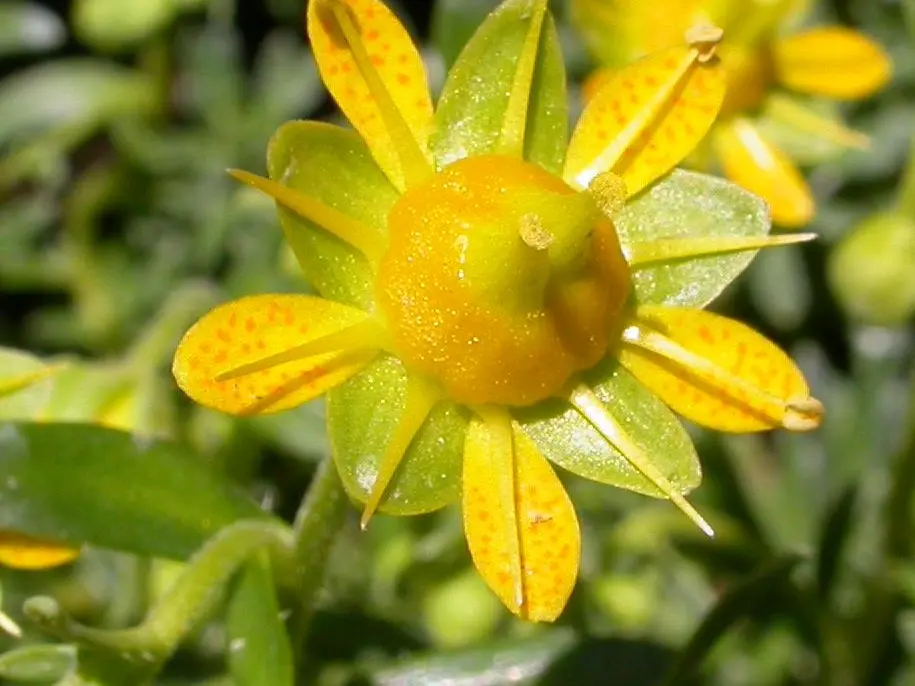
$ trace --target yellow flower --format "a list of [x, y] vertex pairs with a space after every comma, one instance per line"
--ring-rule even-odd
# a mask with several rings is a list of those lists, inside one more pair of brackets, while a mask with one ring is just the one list
[[710, 534], [711, 528], [683, 497], [700, 482], [700, 470], [691, 441], [665, 404], [700, 424], [727, 431], [814, 428], [822, 411], [793, 362], [773, 344], [739, 323], [700, 309], [747, 265], [755, 250], [808, 237], [769, 237], [765, 209], [755, 197], [721, 180], [684, 171], [665, 176], [706, 135], [725, 96], [725, 74], [713, 54], [721, 32], [710, 28], [692, 33], [687, 44], [659, 52], [623, 70], [590, 102], [567, 145], [563, 61], [545, 0], [507, 0], [485, 21], [458, 60], [434, 109], [419, 53], [389, 9], [376, 0], [313, 0], [308, 7], [306, 27], [323, 80], [358, 133], [316, 122], [292, 122], [281, 127], [267, 151], [271, 180], [238, 171], [234, 176], [276, 199], [284, 231], [305, 271], [322, 297], [292, 294], [256, 295], [221, 305], [192, 326], [177, 350], [173, 370], [180, 387], [196, 402], [239, 416], [284, 410], [329, 392], [328, 423], [335, 462], [350, 497], [364, 503], [363, 526], [376, 510], [404, 515], [430, 511], [460, 497], [469, 552], [486, 583], [512, 612], [531, 620], [552, 620], [562, 611], [577, 576], [581, 538], [573, 506], [549, 461], [598, 481], [669, 499]]
[[596, 91], [615, 69], [645, 54], [676, 44], [688, 28], [710, 21], [724, 28], [728, 37], [718, 50], [727, 73], [728, 91], [720, 119], [694, 161], [701, 166], [714, 159], [728, 178], [769, 201], [775, 223], [787, 228], [804, 226], [816, 213], [812, 193], [790, 155], [781, 149], [767, 129], [767, 122], [776, 121], [801, 136], [844, 147], [867, 147], [866, 137], [807, 107], [797, 99], [783, 94], [782, 90], [841, 101], [865, 99], [883, 87], [891, 76], [891, 63], [883, 48], [859, 32], [840, 26], [821, 26], [782, 36], [779, 28], [801, 13], [806, 3], [795, 0], [660, 0], [652, 3], [639, 0], [573, 0], [573, 17], [593, 54], [607, 66], [595, 72], [585, 84], [585, 93]]

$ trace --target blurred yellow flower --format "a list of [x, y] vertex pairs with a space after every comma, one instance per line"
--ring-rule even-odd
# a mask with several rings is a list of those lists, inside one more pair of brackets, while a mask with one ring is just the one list
[[789, 154], [778, 147], [761, 125], [760, 114], [765, 111], [804, 135], [847, 147], [866, 147], [866, 137], [782, 94], [783, 90], [837, 100], [858, 100], [868, 97], [885, 85], [891, 76], [891, 60], [877, 43], [856, 31], [840, 26], [819, 26], [784, 35], [783, 29], [801, 16], [807, 3], [791, 0], [572, 0], [574, 20], [594, 56], [604, 65], [585, 82], [585, 94], [596, 92], [617, 68], [645, 55], [678, 43], [686, 29], [709, 22], [724, 27], [727, 37], [718, 50], [727, 73], [728, 90], [719, 121], [694, 159], [700, 167], [715, 159], [726, 177], [767, 200], [775, 223], [787, 228], [804, 226], [816, 212], [812, 192]]

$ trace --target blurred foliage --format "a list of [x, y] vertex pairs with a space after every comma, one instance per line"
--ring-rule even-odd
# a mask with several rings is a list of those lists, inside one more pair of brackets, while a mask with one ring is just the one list
[[[263, 171], [265, 143], [282, 121], [333, 115], [302, 39], [300, 0], [135, 0], [76, 0], [70, 4], [0, 0], [0, 301], [0, 524], [21, 527], [65, 541], [93, 542], [70, 567], [35, 574], [2, 570], [0, 683], [135, 684], [142, 662], [72, 643], [61, 612], [97, 628], [134, 626], [182, 571], [181, 559], [221, 526], [262, 510], [289, 520], [326, 449], [319, 403], [269, 419], [233, 420], [190, 405], [174, 389], [166, 367], [182, 329], [214, 302], [241, 294], [304, 288], [280, 237], [272, 204], [227, 179], [226, 166]], [[827, 422], [816, 434], [724, 437], [694, 432], [706, 475], [696, 499], [720, 533], [706, 541], [671, 507], [574, 479], [568, 485], [583, 525], [582, 577], [564, 617], [557, 626], [529, 626], [510, 619], [472, 571], [454, 509], [411, 520], [380, 517], [362, 534], [353, 511], [332, 550], [329, 579], [307, 641], [288, 645], [271, 569], [255, 556], [234, 582], [226, 609], [202, 615], [156, 682], [164, 686], [292, 683], [292, 663], [302, 664], [299, 683], [320, 684], [727, 684], [894, 684], [915, 684], [915, 576], [912, 493], [915, 488], [915, 394], [912, 383], [915, 235], [915, 1], [819, 0], [818, 17], [857, 26], [884, 43], [895, 61], [895, 80], [883, 94], [847, 109], [849, 123], [871, 137], [871, 146], [818, 166], [809, 177], [822, 207], [811, 228], [822, 236], [814, 245], [762, 254], [721, 305], [790, 349], [828, 410]], [[493, 0], [397, 4], [424, 43], [434, 87]], [[588, 65], [569, 26], [559, 25], [571, 71], [580, 78]]]

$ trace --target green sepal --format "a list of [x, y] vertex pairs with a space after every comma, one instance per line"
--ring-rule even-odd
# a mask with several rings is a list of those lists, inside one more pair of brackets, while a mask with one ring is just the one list
[[91, 425], [63, 423], [59, 424], [1, 423], [0, 432], [0, 528], [74, 545], [89, 544], [147, 556], [186, 559], [220, 528], [241, 518], [267, 517], [262, 510], [186, 448], [174, 442], [153, 440]]
[[[292, 121], [281, 126], [269, 142], [267, 160], [268, 174], [271, 179], [319, 200], [325, 204], [365, 224], [367, 228], [386, 236], [387, 215], [399, 196], [396, 190], [376, 164], [367, 146], [355, 132], [325, 123], [306, 121]], [[281, 207], [277, 210], [284, 233], [307, 279], [318, 293], [326, 298], [365, 309], [372, 305], [372, 275], [368, 262], [358, 251], [315, 224]]]
[[[692, 442], [682, 425], [673, 413], [612, 358], [608, 358], [587, 374], [584, 380], [595, 392], [633, 441], [677, 490], [686, 494], [701, 482], [701, 467]], [[532, 438], [546, 457], [556, 464], [573, 473], [588, 479], [655, 497], [666, 497], [649, 480], [634, 469], [619, 451], [610, 445], [579, 413], [564, 402], [556, 400], [545, 402], [515, 414], [526, 434]]]
[[[439, 169], [462, 158], [495, 153], [519, 61], [534, 13], [534, 0], [508, 0], [489, 15], [467, 44], [448, 76], [436, 109], [432, 147]], [[564, 66], [557, 32], [552, 18], [547, 12], [542, 28], [528, 106], [524, 152], [524, 158], [558, 174], [561, 170], [567, 139], [568, 118]]]
[[[365, 502], [377, 477], [379, 464], [401, 415], [406, 396], [407, 374], [403, 366], [395, 357], [381, 356], [355, 377], [329, 393], [326, 408], [329, 435], [334, 459], [348, 495], [357, 502]], [[441, 402], [434, 408], [407, 451], [394, 476], [379, 507], [379, 511], [399, 515], [420, 514], [436, 510], [456, 500], [459, 494], [464, 436], [468, 420], [467, 413], [451, 403]]]
[[[695, 172], [676, 170], [628, 202], [613, 220], [624, 252], [630, 245], [668, 238], [741, 237], [756, 237], [768, 235], [771, 223], [768, 207], [759, 197], [726, 180]], [[684, 307], [702, 308], [717, 297], [751, 262], [757, 250], [744, 251], [695, 257], [667, 262], [652, 263], [633, 269], [632, 276], [635, 300], [640, 304], [660, 304]]]

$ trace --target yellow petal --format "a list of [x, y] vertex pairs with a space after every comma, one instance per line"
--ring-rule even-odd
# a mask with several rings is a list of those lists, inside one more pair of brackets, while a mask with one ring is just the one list
[[342, 110], [367, 143], [379, 165], [397, 187], [401, 189], [418, 182], [432, 171], [431, 156], [427, 144], [432, 125], [433, 110], [422, 60], [408, 33], [389, 9], [378, 0], [311, 0], [307, 13], [307, 29], [321, 77]]
[[271, 294], [247, 297], [221, 305], [204, 316], [186, 333], [175, 354], [173, 372], [180, 387], [196, 402], [220, 411], [241, 415], [269, 413], [294, 407], [318, 396], [352, 376], [370, 360], [379, 345], [373, 322], [360, 310], [312, 296]]
[[580, 552], [580, 534], [574, 509], [561, 483], [548, 463], [532, 443], [511, 421], [507, 413], [501, 410], [489, 410], [471, 422], [465, 441], [462, 490], [464, 529], [474, 563], [487, 584], [512, 613], [532, 621], [552, 621], [561, 613], [574, 586], [578, 571]]
[[617, 72], [617, 70], [612, 68], [601, 68], [594, 71], [586, 78], [582, 84], [582, 96], [586, 104], [589, 104], [594, 97], [611, 81]]
[[79, 556], [79, 550], [53, 542], [38, 539], [11, 531], [0, 531], [0, 564], [14, 569], [31, 570], [39, 570], [51, 568], [67, 564]]
[[725, 74], [718, 60], [709, 56], [712, 48], [703, 42], [691, 47], [674, 48], [650, 56], [616, 72], [591, 100], [585, 109], [570, 142], [563, 178], [569, 183], [584, 189], [599, 172], [612, 171], [623, 178], [630, 195], [635, 194], [683, 160], [704, 137], [717, 115], [725, 96]]
[[815, 212], [815, 204], [810, 189], [798, 169], [786, 155], [764, 139], [755, 125], [745, 118], [736, 118], [716, 127], [713, 142], [724, 173], [729, 179], [766, 200], [770, 207], [774, 224], [787, 228], [801, 227], [811, 220]]
[[778, 80], [787, 87], [802, 92], [836, 98], [853, 100], [867, 97], [880, 89], [889, 81], [893, 66], [889, 57], [880, 45], [858, 32], [838, 26], [828, 26], [811, 29], [779, 41], [774, 47], [774, 58]]
[[672, 409], [690, 420], [713, 429], [730, 432], [752, 432], [781, 427], [793, 430], [809, 430], [819, 425], [823, 409], [816, 400], [810, 397], [808, 387], [801, 373], [789, 357], [773, 343], [742, 323], [702, 310], [648, 306], [638, 308], [635, 320], [624, 331], [620, 362]]

